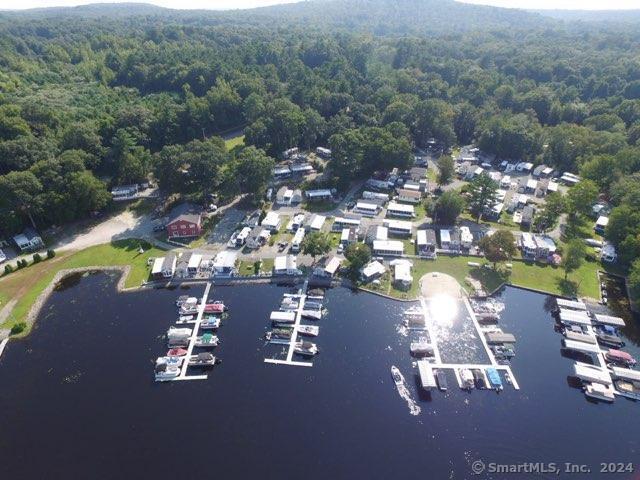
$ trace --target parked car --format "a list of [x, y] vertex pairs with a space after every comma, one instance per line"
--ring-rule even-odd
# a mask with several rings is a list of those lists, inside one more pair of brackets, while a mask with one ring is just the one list
[[337, 253], [339, 254], [343, 253], [344, 249], [344, 245], [342, 243], [338, 245], [337, 249]]
[[157, 224], [159, 225], [154, 225], [153, 230], [154, 232], [158, 232], [163, 231], [167, 228], [166, 227], [164, 224]]
[[288, 242], [279, 242], [278, 245], [278, 250], [279, 252], [283, 252], [287, 247], [288, 246]]

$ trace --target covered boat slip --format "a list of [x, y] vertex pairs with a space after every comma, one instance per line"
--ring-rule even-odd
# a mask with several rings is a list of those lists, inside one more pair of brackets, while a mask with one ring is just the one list
[[272, 311], [270, 316], [270, 320], [274, 323], [294, 323], [296, 320], [296, 311]]
[[587, 335], [589, 334], [567, 331], [564, 334], [566, 339], [571, 341], [595, 345], [597, 344], [597, 338], [593, 335]]
[[622, 318], [608, 315], [600, 314], [594, 314], [594, 318], [595, 322], [603, 325], [607, 325], [617, 327], [624, 327], [625, 323]]
[[501, 332], [485, 332], [486, 339], [488, 344], [497, 344], [510, 343], [512, 344], [516, 342], [516, 338], [513, 334]]
[[587, 309], [586, 304], [581, 301], [562, 299], [564, 298], [556, 298], [557, 307], [560, 309], [567, 309], [581, 311], [586, 311]]
[[597, 344], [592, 344], [579, 341], [576, 341], [566, 338], [562, 340], [563, 347], [567, 349], [591, 354], [597, 354], [601, 353], [601, 350]]
[[430, 363], [424, 360], [417, 361], [418, 365], [419, 373], [422, 387], [426, 390], [429, 390], [437, 387], [435, 376], [432, 367]]
[[604, 368], [579, 362], [574, 362], [574, 370], [575, 376], [585, 381], [600, 383], [606, 385], [610, 385], [612, 382], [611, 376], [608, 371]]
[[620, 379], [629, 380], [633, 382], [640, 382], [640, 371], [626, 368], [618, 367], [615, 366], [610, 369], [615, 377]]
[[591, 325], [592, 323], [591, 319], [589, 315], [586, 311], [581, 311], [569, 310], [561, 308], [559, 310], [559, 316], [560, 322], [565, 323], [580, 325]]

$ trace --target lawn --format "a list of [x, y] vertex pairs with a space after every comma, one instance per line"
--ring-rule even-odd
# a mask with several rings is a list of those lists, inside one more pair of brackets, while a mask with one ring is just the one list
[[302, 204], [302, 208], [307, 211], [313, 213], [320, 212], [326, 212], [331, 211], [335, 208], [337, 204], [330, 200], [325, 200], [321, 201], [305, 202]]
[[77, 252], [66, 252], [50, 259], [15, 272], [2, 278], [0, 282], [0, 295], [18, 300], [7, 320], [2, 324], [0, 328], [8, 328], [17, 323], [24, 321], [31, 306], [40, 293], [45, 289], [59, 270], [78, 267], [97, 266], [131, 265], [132, 269], [125, 282], [125, 287], [134, 287], [139, 285], [148, 278], [150, 268], [147, 264], [147, 260], [151, 257], [163, 255], [162, 251], [145, 244], [145, 252], [140, 255], [139, 250], [141, 242], [137, 240], [123, 240], [96, 246]]
[[230, 150], [237, 146], [244, 145], [245, 136], [244, 135], [240, 135], [240, 136], [235, 137], [225, 140], [225, 145], [228, 151], [229, 150]]
[[496, 271], [491, 268], [469, 266], [468, 262], [487, 264], [486, 260], [476, 257], [461, 256], [451, 257], [441, 255], [436, 260], [412, 259], [414, 266], [412, 270], [414, 280], [409, 290], [405, 292], [394, 287], [389, 277], [381, 279], [381, 285], [376, 288], [370, 285], [364, 288], [382, 292], [401, 299], [416, 299], [419, 295], [419, 279], [427, 273], [436, 271], [448, 274], [454, 277], [461, 285], [465, 286], [465, 278], [469, 276], [479, 281], [487, 292], [491, 292], [504, 283], [510, 283], [515, 285], [561, 295], [574, 295], [576, 290], [580, 296], [599, 298], [599, 287], [596, 272], [602, 266], [596, 262], [584, 262], [581, 268], [569, 275], [568, 280], [564, 281], [564, 272], [561, 268], [543, 264], [513, 261], [511, 272], [503, 267]]

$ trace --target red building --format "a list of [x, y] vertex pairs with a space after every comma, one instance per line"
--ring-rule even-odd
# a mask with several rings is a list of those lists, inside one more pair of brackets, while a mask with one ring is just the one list
[[197, 237], [202, 233], [202, 227], [201, 216], [197, 214], [184, 214], [177, 217], [167, 224], [168, 239], [176, 238]]

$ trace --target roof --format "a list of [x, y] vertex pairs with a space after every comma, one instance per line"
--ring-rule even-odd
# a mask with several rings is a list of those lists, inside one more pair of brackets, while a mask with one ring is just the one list
[[609, 325], [620, 327], [625, 327], [625, 322], [622, 318], [614, 316], [607, 315], [601, 314], [594, 314], [595, 320], [599, 323]]
[[358, 209], [365, 210], [374, 210], [374, 211], [378, 209], [378, 205], [371, 203], [366, 202], [358, 201], [356, 205], [357, 210]]
[[199, 224], [201, 219], [200, 214], [186, 213], [177, 216], [171, 221], [168, 223], [171, 224], [180, 221], [185, 221], [191, 223]]
[[398, 263], [394, 265], [394, 280], [404, 282], [411, 282], [413, 279], [411, 273], [411, 264], [408, 262], [401, 262], [403, 263]]
[[404, 252], [404, 245], [402, 241], [386, 240], [373, 240], [373, 247], [374, 251], [385, 251]]
[[225, 250], [218, 253], [215, 258], [213, 264], [213, 268], [234, 268], [235, 264], [238, 254], [234, 251]]
[[534, 190], [537, 188], [538, 182], [537, 180], [533, 179], [529, 179], [526, 185], [528, 189], [532, 189]]
[[331, 259], [326, 265], [324, 271], [332, 275], [336, 272], [340, 265], [342, 261], [340, 258], [334, 256]]
[[262, 226], [266, 226], [273, 227], [277, 226], [280, 220], [279, 214], [275, 212], [271, 211], [269, 212], [268, 212], [264, 218], [261, 223]]
[[414, 212], [414, 206], [401, 204], [394, 202], [390, 202], [387, 207], [387, 211], [396, 211], [405, 213], [409, 213], [413, 214]]
[[284, 255], [282, 256], [277, 256], [274, 260], [274, 270], [280, 271], [285, 270], [293, 270], [297, 269], [297, 264], [296, 257], [292, 255]]
[[375, 275], [379, 275], [383, 274], [386, 270], [383, 264], [377, 261], [373, 261], [363, 267], [361, 270], [362, 275], [366, 277], [371, 277]]
[[340, 217], [336, 217], [334, 221], [334, 223], [349, 225], [356, 226], [360, 225], [362, 219], [356, 218]]
[[556, 245], [553, 239], [547, 236], [539, 235], [534, 235], [534, 240], [538, 248], [544, 248], [548, 249], [550, 253], [556, 252]]
[[326, 219], [326, 217], [322, 215], [314, 215], [311, 219], [310, 224], [309, 224], [311, 229], [316, 230], [320, 230], [322, 227]]
[[560, 321], [563, 322], [576, 324], [581, 325], [591, 325], [591, 319], [586, 311], [566, 310], [568, 309], [559, 308], [559, 313]]
[[162, 266], [164, 262], [164, 257], [156, 257], [154, 261], [152, 268], [152, 275], [159, 274], [162, 270]]
[[423, 245], [432, 244], [436, 244], [436, 239], [435, 232], [429, 228], [424, 230], [417, 230], [417, 242], [418, 246]]
[[581, 301], [570, 300], [561, 298], [557, 298], [556, 301], [558, 308], [567, 308], [577, 310], [587, 310], [586, 305]]
[[409, 233], [412, 229], [412, 222], [408, 221], [396, 220], [385, 220], [384, 222], [385, 226], [389, 229], [396, 230], [402, 230], [409, 231]]
[[202, 260], [202, 255], [193, 253], [189, 259], [188, 264], [188, 268], [192, 269], [194, 268], [198, 268]]
[[440, 232], [441, 243], [442, 242], [450, 242], [451, 238], [451, 235], [449, 230], [445, 229], [441, 229]]
[[308, 190], [304, 193], [308, 198], [327, 197], [331, 197], [332, 195], [331, 191], [328, 189], [318, 189], [316, 190]]
[[408, 189], [398, 189], [397, 191], [399, 196], [402, 197], [418, 199], [422, 198], [422, 193], [419, 191]]
[[602, 227], [606, 227], [608, 225], [609, 221], [609, 217], [603, 216], [599, 216], [596, 222], [596, 226]]

